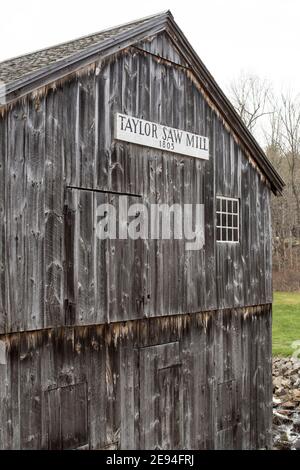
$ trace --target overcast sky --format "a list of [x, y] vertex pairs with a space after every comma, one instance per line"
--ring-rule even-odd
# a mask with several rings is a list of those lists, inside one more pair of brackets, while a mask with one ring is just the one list
[[110, 1], [92, 0], [75, 1], [57, 0], [12, 0], [6, 1], [2, 0], [0, 8], [0, 61], [19, 55], [95, 32], [167, 9], [171, 10], [177, 22], [197, 52], [219, 84], [225, 89], [229, 82], [240, 75], [241, 71], [258, 75], [264, 79], [268, 79], [273, 84], [275, 91], [290, 90], [296, 93], [300, 92], [300, 62], [299, 58], [300, 34], [300, 0], [174, 0], [114, 0]]

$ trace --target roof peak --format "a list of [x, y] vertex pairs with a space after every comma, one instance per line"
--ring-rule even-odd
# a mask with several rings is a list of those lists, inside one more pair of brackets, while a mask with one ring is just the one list
[[[125, 28], [131, 26], [135, 26], [138, 24], [145, 23], [153, 19], [158, 18], [166, 18], [174, 19], [171, 10], [164, 10], [155, 14], [147, 16], [141, 18], [117, 25], [112, 26], [93, 33], [84, 35], [68, 40], [54, 44], [50, 46], [44, 47], [22, 54], [0, 61], [0, 80], [1, 78], [1, 66], [14, 61], [28, 57], [34, 54], [42, 53], [56, 48], [72, 44], [82, 40], [91, 39], [97, 36], [114, 31], [118, 29]], [[99, 43], [101, 40], [99, 38]]]

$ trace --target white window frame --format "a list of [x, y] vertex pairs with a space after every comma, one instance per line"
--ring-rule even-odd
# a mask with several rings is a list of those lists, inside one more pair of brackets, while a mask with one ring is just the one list
[[[234, 198], [222, 196], [216, 196], [216, 199], [221, 201], [220, 204], [220, 210], [216, 212], [216, 228], [220, 230], [221, 238], [223, 229], [226, 229], [226, 240], [218, 240], [216, 234], [216, 239], [217, 243], [227, 243], [236, 244], [240, 242], [240, 202], [239, 198]], [[227, 210], [223, 211], [223, 207], [222, 200], [236, 202], [237, 204], [237, 212], [228, 212], [228, 206], [226, 201], [226, 209]], [[237, 216], [237, 227], [233, 226], [228, 227], [228, 215]], [[228, 228], [234, 231], [237, 230], [237, 240], [228, 240]], [[226, 224], [225, 227], [222, 223], [223, 215], [226, 215]], [[220, 225], [217, 225], [217, 219], [219, 213], [220, 215]]]

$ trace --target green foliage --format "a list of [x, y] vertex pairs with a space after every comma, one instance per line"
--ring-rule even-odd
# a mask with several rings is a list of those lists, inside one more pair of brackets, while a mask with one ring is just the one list
[[[274, 292], [273, 315], [273, 356], [291, 356], [293, 352], [295, 352], [291, 345], [293, 342], [298, 340], [300, 345], [300, 292]], [[300, 349], [299, 345], [297, 349]]]

